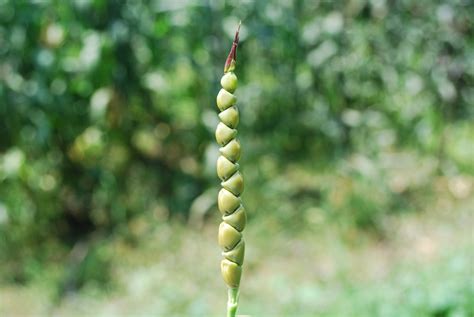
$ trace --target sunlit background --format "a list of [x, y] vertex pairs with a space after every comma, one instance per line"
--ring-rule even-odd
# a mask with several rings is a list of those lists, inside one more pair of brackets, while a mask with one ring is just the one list
[[236, 73], [240, 84], [236, 93], [241, 114], [239, 136], [243, 149], [241, 164], [246, 188], [243, 197], [250, 218], [245, 233], [247, 250], [242, 281], [239, 313], [254, 316], [396, 316], [469, 317], [474, 312], [474, 120], [474, 3], [469, 0], [232, 1], [32, 0], [0, 0], [0, 316], [224, 316], [227, 297], [219, 266], [221, 257], [216, 237], [220, 217], [215, 203], [219, 184], [214, 168], [218, 152], [213, 133], [218, 121], [215, 101], [224, 64], [239, 19], [243, 20]]

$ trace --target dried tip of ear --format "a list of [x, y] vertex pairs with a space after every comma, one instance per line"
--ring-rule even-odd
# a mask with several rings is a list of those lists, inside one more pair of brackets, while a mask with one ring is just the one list
[[241, 20], [239, 20], [238, 28], [237, 29], [236, 33], [234, 37], [234, 41], [232, 41], [236, 44], [238, 44], [239, 40], [239, 35], [241, 24]]
[[236, 60], [237, 56], [236, 54], [239, 41], [239, 34], [241, 25], [241, 21], [239, 21], [239, 24], [236, 32], [234, 38], [233, 44], [226, 61], [224, 69], [224, 73], [226, 73], [233, 70], [235, 67]]

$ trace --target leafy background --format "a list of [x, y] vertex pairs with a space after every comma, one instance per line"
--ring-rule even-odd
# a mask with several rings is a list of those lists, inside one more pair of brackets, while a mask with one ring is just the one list
[[78, 316], [220, 315], [225, 307], [225, 288], [219, 276], [219, 253], [215, 237], [219, 220], [215, 204], [218, 182], [214, 172], [217, 153], [213, 132], [217, 122], [215, 99], [224, 62], [239, 18], [243, 21], [238, 57], [240, 123], [239, 135], [244, 151], [241, 163], [246, 183], [245, 200], [250, 219], [246, 233], [248, 252], [243, 280], [240, 311], [253, 316], [470, 316], [474, 306], [473, 253], [474, 127], [474, 5], [468, 0], [432, 1], [353, 0], [349, 1], [213, 1], [1, 0], [0, 7], [0, 314], [10, 316]]

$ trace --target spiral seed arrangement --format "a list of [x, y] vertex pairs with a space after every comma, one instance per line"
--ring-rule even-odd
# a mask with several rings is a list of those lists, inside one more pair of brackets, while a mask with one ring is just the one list
[[219, 225], [218, 242], [223, 251], [224, 258], [221, 263], [221, 270], [224, 281], [229, 287], [228, 296], [227, 317], [235, 316], [238, 303], [239, 289], [245, 250], [245, 244], [242, 238], [242, 232], [246, 224], [246, 214], [240, 196], [244, 188], [243, 178], [240, 172], [238, 163], [241, 153], [240, 143], [236, 139], [237, 132], [236, 128], [239, 122], [239, 113], [235, 104], [237, 100], [233, 93], [237, 87], [237, 77], [233, 72], [235, 68], [236, 58], [236, 51], [239, 39], [240, 23], [231, 50], [225, 64], [223, 77], [220, 82], [222, 87], [217, 96], [217, 105], [220, 111], [219, 116], [221, 122], [217, 126], [215, 135], [217, 142], [220, 146], [220, 155], [217, 161], [217, 176], [222, 180], [221, 184], [222, 188], [218, 195], [218, 208], [222, 215], [223, 222]]

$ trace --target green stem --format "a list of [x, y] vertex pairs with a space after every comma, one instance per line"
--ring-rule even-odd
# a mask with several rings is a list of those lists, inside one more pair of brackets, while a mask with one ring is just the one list
[[239, 291], [239, 289], [237, 288], [229, 288], [228, 290], [228, 294], [227, 313], [227, 317], [235, 317], [238, 305]]

